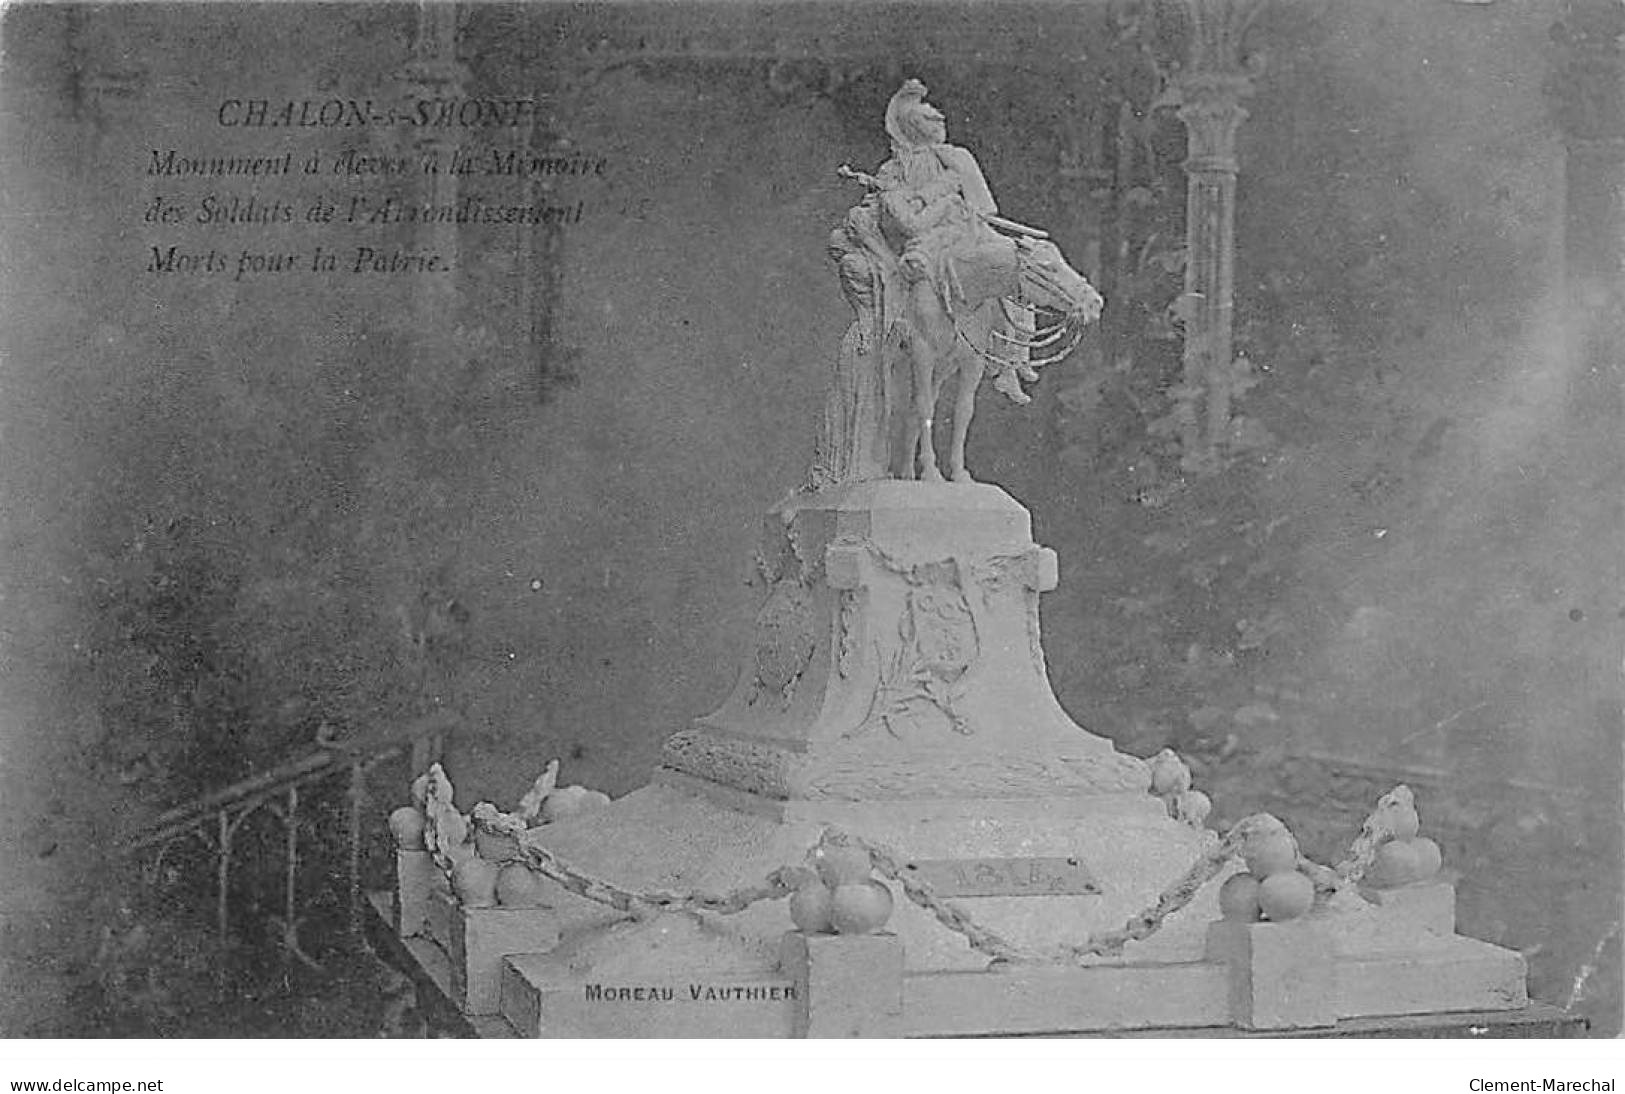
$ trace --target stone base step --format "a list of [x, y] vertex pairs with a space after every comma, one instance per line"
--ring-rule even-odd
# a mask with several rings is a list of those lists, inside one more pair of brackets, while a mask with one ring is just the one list
[[762, 976], [712, 977], [700, 971], [689, 977], [654, 975], [633, 982], [621, 976], [606, 981], [561, 979], [558, 964], [547, 955], [531, 954], [507, 958], [501, 981], [501, 1013], [521, 1038], [790, 1038], [793, 1034], [800, 987], [786, 976]]
[[1459, 1011], [1516, 1009], [1528, 1005], [1525, 959], [1517, 952], [1464, 936], [1453, 936], [1435, 947], [1409, 952], [1339, 958], [1336, 977], [1339, 1016], [1345, 1018], [1387, 1016]]
[[[1018, 967], [994, 971], [909, 973], [902, 976], [900, 1013], [887, 1015], [860, 1035], [909, 1037], [1087, 1033], [1100, 1031], [1261, 1026], [1234, 1013], [1233, 967], [1219, 960], [1160, 964]], [[641, 979], [621, 971], [601, 979], [560, 962], [558, 955], [532, 954], [507, 957], [501, 977], [501, 1013], [521, 1037], [789, 1037], [806, 1028], [819, 1029], [819, 1010], [841, 1011], [844, 1000], [811, 998], [806, 984], [785, 973], [675, 974], [670, 966]], [[1414, 952], [1336, 958], [1325, 988], [1331, 995], [1302, 1022], [1274, 1022], [1273, 1028], [1314, 1028], [1342, 1019], [1517, 1009], [1528, 1005], [1523, 957], [1499, 947], [1456, 935]]]

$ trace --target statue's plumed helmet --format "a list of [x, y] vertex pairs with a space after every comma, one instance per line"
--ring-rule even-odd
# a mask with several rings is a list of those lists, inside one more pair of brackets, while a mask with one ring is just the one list
[[929, 123], [943, 121], [944, 115], [925, 100], [927, 88], [920, 80], [912, 78], [904, 83], [892, 97], [888, 105], [885, 118], [886, 130], [895, 145], [905, 148], [917, 148], [933, 143]]

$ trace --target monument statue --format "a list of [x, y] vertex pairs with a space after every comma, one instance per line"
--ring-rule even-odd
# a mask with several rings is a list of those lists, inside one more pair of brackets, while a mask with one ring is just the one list
[[[433, 768], [413, 806], [397, 817], [397, 933], [431, 939], [459, 1007], [528, 1036], [923, 1036], [1172, 1029], [1333, 1029], [1341, 1020], [1434, 1012], [1516, 1011], [1527, 1003], [1523, 956], [1456, 933], [1453, 889], [1407, 788], [1386, 795], [1335, 866], [1310, 861], [1281, 820], [1257, 813], [1216, 832], [1206, 825], [1212, 804], [1173, 751], [1143, 761], [1073, 721], [1051, 689], [1040, 625], [1040, 597], [1060, 582], [1058, 556], [1034, 541], [1029, 510], [997, 485], [968, 483], [963, 443], [982, 376], [1018, 402], [1035, 369], [1070, 352], [1102, 301], [1042, 232], [1002, 219], [973, 155], [950, 144], [921, 83], [906, 82], [886, 112], [894, 153], [872, 176], [848, 171], [868, 188], [829, 240], [843, 292], [855, 312], [837, 362], [811, 483], [765, 513], [756, 558], [759, 600], [732, 689], [718, 707], [668, 735], [650, 783], [618, 799], [558, 785], [551, 765], [511, 814], [484, 802], [463, 816], [445, 773]], [[931, 443], [932, 407], [950, 371], [960, 378], [945, 483]]]
[[[1069, 266], [1046, 232], [1003, 218], [976, 159], [968, 150], [948, 143], [943, 115], [926, 100], [927, 88], [911, 78], [892, 96], [885, 118], [893, 155], [871, 175], [842, 166], [841, 175], [862, 183], [869, 191], [831, 234], [829, 245], [844, 295], [855, 314], [838, 354], [809, 482], [811, 489], [884, 477], [942, 481], [933, 439], [934, 409], [950, 375], [958, 378], [947, 464], [948, 479], [970, 483], [964, 449], [979, 383], [986, 373], [1013, 402], [1029, 402], [1020, 382], [1037, 379], [1037, 367], [1065, 358], [1100, 312], [1103, 300], [1083, 276]], [[1054, 317], [1040, 325], [1039, 313]]]

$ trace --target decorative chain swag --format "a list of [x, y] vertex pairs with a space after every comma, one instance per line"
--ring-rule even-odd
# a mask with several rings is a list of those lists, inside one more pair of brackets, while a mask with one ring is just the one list
[[[1148, 907], [1128, 919], [1122, 927], [1099, 934], [1082, 943], [1059, 946], [1047, 951], [1027, 951], [973, 920], [961, 907], [937, 895], [929, 884], [906, 871], [904, 862], [891, 848], [830, 827], [809, 854], [811, 860], [824, 847], [858, 847], [868, 854], [874, 871], [897, 884], [907, 899], [931, 915], [946, 929], [965, 938], [968, 946], [999, 964], [1074, 964], [1090, 958], [1120, 956], [1128, 943], [1143, 941], [1156, 934], [1170, 917], [1188, 905], [1202, 887], [1219, 875], [1252, 836], [1286, 829], [1280, 820], [1264, 812], [1242, 819], [1206, 851]], [[773, 871], [761, 883], [721, 894], [656, 889], [639, 891], [623, 888], [575, 869], [544, 848], [523, 842], [520, 849], [528, 865], [575, 895], [638, 916], [668, 911], [736, 915], [759, 903], [788, 897], [817, 875], [811, 866], [786, 866]], [[1300, 856], [1298, 865], [1315, 883], [1318, 903], [1358, 883], [1374, 860], [1377, 847], [1393, 834], [1391, 815], [1412, 805], [1413, 797], [1409, 788], [1401, 785], [1382, 797], [1351, 845], [1348, 856], [1331, 869]], [[492, 817], [498, 828], [513, 828]], [[507, 834], [522, 835], [522, 824]]]

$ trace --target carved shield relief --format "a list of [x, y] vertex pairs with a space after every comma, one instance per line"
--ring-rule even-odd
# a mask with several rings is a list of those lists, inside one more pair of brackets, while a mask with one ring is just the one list
[[905, 646], [912, 648], [915, 671], [929, 674], [946, 683], [956, 682], [975, 661], [979, 651], [976, 630], [969, 607], [959, 590], [941, 585], [910, 589], [902, 630]]

